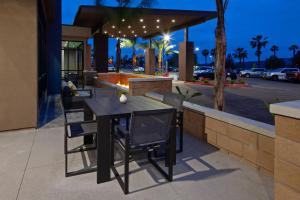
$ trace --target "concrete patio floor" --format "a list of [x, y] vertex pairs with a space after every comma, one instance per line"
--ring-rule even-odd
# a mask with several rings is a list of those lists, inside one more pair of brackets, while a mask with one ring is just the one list
[[[186, 134], [184, 140], [185, 147], [183, 153], [177, 155], [177, 164], [174, 169], [174, 182], [166, 182], [153, 166], [144, 160], [138, 161], [132, 161], [130, 164], [130, 194], [124, 195], [116, 179], [106, 183], [96, 184], [96, 173], [92, 173], [65, 178], [64, 173], [63, 132], [63, 127], [57, 127], [55, 128], [46, 128], [4, 132], [0, 133], [0, 200], [45, 200], [82, 199], [86, 200], [105, 199], [169, 199], [178, 200], [182, 199], [189, 200], [197, 199], [206, 200], [252, 200], [257, 199], [262, 200], [273, 199], [273, 177], [259, 172], [255, 169], [238, 160], [238, 158], [231, 156], [221, 151]], [[71, 155], [69, 160], [71, 170], [95, 165], [94, 164], [95, 151], [90, 153], [80, 153]], [[80, 139], [75, 139], [70, 145], [74, 145], [83, 141]]]

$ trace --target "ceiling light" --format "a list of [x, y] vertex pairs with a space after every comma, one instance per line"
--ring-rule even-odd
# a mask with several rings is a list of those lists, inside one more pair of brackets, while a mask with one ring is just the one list
[[160, 21], [160, 19], [157, 19], [156, 22], [159, 23]]
[[121, 34], [123, 32], [120, 31], [117, 33]]
[[104, 31], [104, 34], [107, 34], [107, 31]]
[[125, 19], [123, 17], [122, 22], [125, 22]]
[[131, 27], [129, 24], [128, 28], [130, 29]]
[[172, 19], [172, 23], [175, 23], [175, 19]]
[[115, 29], [115, 26], [113, 24], [112, 28]]
[[134, 31], [131, 32], [134, 33]]
[[161, 27], [157, 26], [155, 27], [158, 29]]
[[147, 27], [145, 25], [141, 28], [145, 29]]
[[111, 35], [111, 37], [114, 37], [114, 35]]
[[126, 36], [124, 33], [123, 37], [125, 38]]
[[145, 20], [141, 19], [138, 21], [142, 22]]
[[145, 29], [144, 33], [146, 34], [147, 32]]
[[133, 35], [136, 37], [137, 37], [137, 34]]

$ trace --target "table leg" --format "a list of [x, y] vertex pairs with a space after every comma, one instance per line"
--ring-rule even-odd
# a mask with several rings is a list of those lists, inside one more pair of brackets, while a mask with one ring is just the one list
[[[93, 120], [93, 114], [91, 110], [90, 110], [86, 104], [84, 104], [84, 118], [85, 122], [87, 120]], [[87, 136], [84, 136], [84, 143], [85, 145], [92, 144], [93, 144], [93, 136], [91, 135]]]
[[101, 183], [106, 182], [111, 180], [110, 170], [111, 162], [111, 140], [110, 127], [111, 119], [108, 117], [97, 117], [97, 122], [98, 126], [97, 131], [97, 184]]
[[166, 156], [165, 165], [167, 167], [169, 167], [169, 174], [171, 173], [172, 175], [173, 171], [172, 167], [170, 167], [168, 166], [175, 165], [176, 165], [176, 118], [174, 113], [174, 118], [172, 122], [173, 126], [172, 127], [170, 137], [167, 146]]

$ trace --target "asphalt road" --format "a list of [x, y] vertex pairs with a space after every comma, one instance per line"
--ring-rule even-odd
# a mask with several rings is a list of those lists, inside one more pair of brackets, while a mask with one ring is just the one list
[[[251, 86], [246, 88], [225, 88], [225, 112], [234, 114], [252, 119], [270, 124], [274, 124], [274, 117], [269, 111], [269, 104], [280, 102], [296, 100], [300, 100], [300, 84], [297, 84], [285, 82], [263, 80], [261, 79], [250, 78], [248, 79], [243, 79]], [[176, 92], [175, 86], [177, 85], [183, 90], [187, 90], [187, 89], [191, 92], [200, 92], [204, 95], [191, 99], [190, 101], [204, 106], [213, 107], [213, 87], [202, 86], [186, 83], [180, 82], [176, 82], [172, 85], [174, 86], [173, 91]]]

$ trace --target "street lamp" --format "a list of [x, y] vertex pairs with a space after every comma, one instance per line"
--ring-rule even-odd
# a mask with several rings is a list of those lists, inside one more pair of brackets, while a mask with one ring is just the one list
[[165, 42], [169, 42], [171, 38], [169, 34], [165, 34], [163, 37], [163, 39]]
[[197, 52], [200, 50], [199, 47], [196, 47], [195, 50]]

